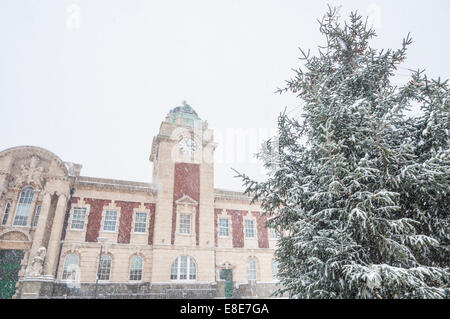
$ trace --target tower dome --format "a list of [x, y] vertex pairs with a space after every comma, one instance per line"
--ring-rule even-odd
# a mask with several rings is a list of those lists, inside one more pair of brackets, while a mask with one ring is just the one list
[[[181, 106], [178, 106], [174, 108], [169, 112], [167, 116], [167, 120], [173, 123], [180, 122], [182, 122], [189, 125], [193, 125], [196, 121], [201, 120], [195, 110], [185, 101], [183, 101]], [[177, 120], [180, 119], [182, 120]]]
[[181, 106], [178, 106], [172, 109], [169, 113], [170, 116], [170, 114], [179, 113], [183, 113], [193, 115], [199, 118], [197, 114], [193, 108], [185, 101], [183, 101]]

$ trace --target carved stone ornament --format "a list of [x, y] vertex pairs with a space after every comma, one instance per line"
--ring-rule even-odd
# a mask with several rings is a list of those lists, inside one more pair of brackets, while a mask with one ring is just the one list
[[45, 257], [46, 255], [46, 248], [44, 247], [40, 247], [37, 251], [35, 256], [34, 257], [31, 265], [31, 269], [28, 270], [27, 275], [32, 276], [38, 276], [42, 275]]
[[41, 188], [43, 187], [45, 169], [38, 166], [39, 161], [40, 157], [33, 155], [31, 159], [29, 164], [22, 164], [20, 167], [20, 172], [14, 181], [12, 186], [18, 187], [25, 184], [33, 184]]
[[234, 269], [235, 267], [236, 266], [227, 261], [226, 261], [222, 264], [217, 266], [218, 268], [223, 269]]

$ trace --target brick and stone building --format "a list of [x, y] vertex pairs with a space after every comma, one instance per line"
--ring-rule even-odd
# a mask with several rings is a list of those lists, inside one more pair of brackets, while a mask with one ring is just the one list
[[28, 298], [108, 296], [130, 298], [209, 298], [225, 296], [226, 283], [232, 281], [232, 297], [268, 297], [276, 286], [276, 265], [272, 258], [276, 241], [275, 234], [265, 227], [265, 217], [257, 203], [251, 204], [251, 199], [241, 193], [214, 188], [214, 165], [213, 158], [215, 147], [213, 132], [188, 104], [184, 104], [170, 111], [153, 140], [149, 159], [153, 164], [153, 183], [94, 178], [80, 175], [81, 165], [63, 161], [55, 154], [39, 147], [29, 146], [13, 147], [0, 152], [0, 266], [3, 270], [0, 280], [0, 297]]

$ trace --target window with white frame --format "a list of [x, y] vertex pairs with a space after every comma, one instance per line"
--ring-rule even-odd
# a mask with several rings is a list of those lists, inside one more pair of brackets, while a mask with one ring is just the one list
[[98, 271], [97, 276], [98, 276], [98, 280], [109, 280], [110, 278], [111, 266], [112, 260], [110, 256], [108, 255], [102, 255], [100, 259], [98, 267]]
[[33, 200], [34, 192], [33, 187], [29, 186], [22, 189], [17, 206], [16, 213], [13, 224], [15, 226], [26, 226], [27, 222], [30, 212], [32, 200]]
[[249, 281], [252, 280], [256, 280], [256, 263], [254, 259], [255, 258], [248, 258], [247, 263], [247, 278]]
[[78, 265], [78, 256], [75, 254], [70, 254], [66, 256], [64, 263], [62, 275], [62, 280], [75, 280], [77, 275], [76, 273]]
[[147, 217], [147, 213], [143, 212], [136, 212], [135, 217], [135, 219], [134, 232], [139, 233], [145, 233], [146, 231], [146, 225]]
[[141, 257], [137, 256], [133, 256], [131, 260], [130, 269], [129, 280], [132, 281], [141, 281], [142, 279], [142, 274], [143, 262]]
[[85, 218], [86, 214], [86, 208], [74, 208], [73, 214], [72, 216], [71, 229], [75, 229], [82, 230], [84, 229]]
[[35, 227], [37, 226], [40, 213], [41, 207], [41, 205], [38, 205], [36, 208], [36, 209], [33, 220], [32, 226]]
[[196, 266], [194, 261], [191, 257], [187, 256], [178, 256], [172, 264], [171, 269], [171, 277], [170, 275], [171, 280], [196, 280]]
[[189, 214], [180, 214], [180, 218], [179, 231], [181, 234], [190, 234], [191, 232], [191, 215]]
[[114, 231], [116, 230], [117, 212], [118, 211], [113, 211], [107, 210], [105, 213], [105, 218], [103, 230], [106, 231]]
[[245, 237], [248, 238], [254, 238], [254, 221], [252, 220], [245, 220]]
[[5, 208], [2, 221], [2, 225], [5, 225], [7, 223], [9, 215], [10, 207], [11, 209], [11, 204], [9, 203], [7, 203]]
[[278, 279], [278, 262], [274, 259], [272, 259], [272, 276], [274, 280]]
[[229, 235], [229, 219], [227, 218], [220, 218], [219, 221], [219, 236], [226, 237], [230, 236]]

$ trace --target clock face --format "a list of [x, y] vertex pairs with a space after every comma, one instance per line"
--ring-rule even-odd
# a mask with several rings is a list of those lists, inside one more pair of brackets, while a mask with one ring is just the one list
[[193, 155], [196, 149], [196, 145], [195, 141], [190, 138], [182, 138], [179, 143], [179, 147], [183, 154], [189, 155]]

